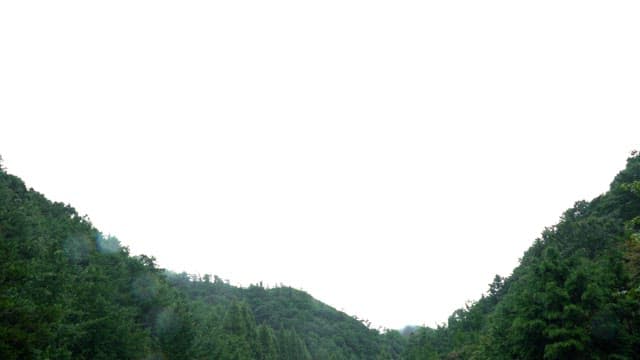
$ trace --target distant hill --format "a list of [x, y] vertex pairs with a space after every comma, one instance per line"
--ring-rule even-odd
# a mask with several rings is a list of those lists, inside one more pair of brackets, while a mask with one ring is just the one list
[[640, 359], [640, 156], [634, 152], [628, 160], [626, 168], [616, 176], [607, 193], [589, 201], [580, 201], [564, 213], [559, 223], [544, 230], [541, 237], [528, 249], [511, 275], [507, 277], [496, 276], [487, 294], [474, 303], [456, 311], [450, 316], [446, 325], [435, 329], [423, 328], [411, 334], [406, 354], [408, 359]]
[[394, 330], [382, 334], [359, 321], [316, 300], [304, 292], [287, 287], [267, 289], [259, 285], [242, 288], [232, 286], [213, 276], [197, 277], [160, 270], [149, 256], [131, 256], [116, 238], [104, 236], [70, 206], [49, 201], [42, 194], [26, 188], [21, 179], [0, 170], [0, 359], [376, 359], [399, 359], [407, 340]]

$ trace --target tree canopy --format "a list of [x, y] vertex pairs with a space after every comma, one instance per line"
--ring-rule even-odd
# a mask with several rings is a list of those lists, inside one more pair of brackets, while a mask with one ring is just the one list
[[544, 230], [542, 234], [525, 253], [519, 264], [508, 278], [497, 276], [489, 286], [488, 293], [473, 304], [455, 311], [446, 325], [436, 329], [422, 328], [411, 334], [406, 354], [408, 359], [590, 359], [633, 359], [640, 352], [640, 156], [633, 152], [625, 169], [616, 176], [608, 192], [590, 201], [579, 201], [564, 213], [559, 223]]
[[126, 359], [342, 359], [373, 358], [384, 349], [390, 358], [399, 358], [402, 347], [386, 345], [385, 337], [361, 322], [314, 299], [306, 293], [289, 287], [264, 288], [261, 284], [246, 288], [233, 287], [216, 276], [199, 276], [175, 273], [158, 268], [152, 256], [131, 256], [115, 237], [104, 235], [92, 226], [87, 217], [79, 215], [71, 206], [47, 200], [42, 194], [27, 188], [21, 180], [2, 169], [0, 173], [0, 313], [0, 359]]
[[446, 324], [434, 328], [414, 327], [404, 333], [371, 329], [368, 322], [343, 314], [302, 291], [283, 286], [266, 288], [261, 284], [238, 288], [214, 275], [198, 276], [159, 269], [152, 256], [134, 256], [114, 237], [104, 235], [70, 205], [50, 201], [5, 170], [0, 159], [0, 340], [0, 359], [15, 359], [379, 359], [633, 359], [640, 353], [640, 156], [636, 152], [628, 159], [626, 168], [615, 177], [608, 192], [590, 201], [579, 201], [564, 213], [559, 223], [545, 229], [526, 252], [510, 276], [494, 276], [485, 295], [452, 313]]

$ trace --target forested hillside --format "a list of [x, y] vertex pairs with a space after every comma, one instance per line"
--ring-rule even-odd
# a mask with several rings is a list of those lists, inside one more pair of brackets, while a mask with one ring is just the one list
[[450, 316], [447, 324], [436, 329], [422, 328], [411, 335], [406, 355], [409, 359], [640, 359], [640, 156], [634, 152], [628, 160], [626, 168], [616, 176], [607, 193], [587, 202], [582, 200], [565, 212], [557, 225], [547, 228], [525, 253], [516, 269], [506, 279], [496, 275], [486, 295], [476, 302], [456, 311]]
[[0, 178], [0, 359], [342, 359], [397, 359], [403, 351], [405, 339], [394, 331], [382, 334], [359, 321], [316, 300], [304, 292], [287, 287], [265, 288], [259, 285], [242, 288], [232, 286], [215, 277], [171, 273], [156, 266], [152, 257], [131, 255], [114, 237], [104, 236], [70, 206], [51, 202], [34, 190], [26, 188], [21, 180], [1, 169]]
[[114, 237], [104, 236], [70, 206], [50, 201], [1, 168], [0, 174], [0, 359], [544, 359], [635, 359], [640, 353], [640, 155], [633, 153], [625, 169], [616, 176], [608, 192], [588, 202], [582, 200], [565, 212], [558, 224], [545, 229], [526, 252], [510, 276], [496, 276], [482, 298], [452, 313], [447, 323], [435, 329], [420, 327], [405, 336], [396, 331], [379, 332], [360, 321], [319, 302], [306, 293], [288, 287], [264, 288], [260, 283], [246, 288], [235, 287], [215, 276], [196, 276], [159, 269], [151, 256], [132, 256]]

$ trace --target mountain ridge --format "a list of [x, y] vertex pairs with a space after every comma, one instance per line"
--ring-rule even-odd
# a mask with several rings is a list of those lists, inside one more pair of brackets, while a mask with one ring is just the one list
[[627, 166], [615, 176], [607, 192], [589, 201], [578, 201], [562, 215], [558, 223], [545, 229], [525, 252], [509, 277], [495, 276], [485, 295], [453, 312], [446, 323], [435, 328], [411, 326], [410, 331], [377, 331], [367, 321], [350, 316], [312, 297], [309, 293], [284, 286], [267, 288], [260, 284], [236, 288], [214, 275], [196, 276], [159, 269], [154, 258], [145, 255], [131, 256], [115, 237], [103, 235], [71, 206], [48, 200], [34, 189], [27, 189], [22, 180], [6, 172], [0, 160], [0, 252], [4, 255], [0, 263], [0, 357], [4, 359], [342, 359], [549, 359], [586, 358], [633, 359], [640, 353], [640, 155], [635, 151], [627, 160]]
[[403, 337], [384, 334], [298, 290], [288, 287], [266, 289], [257, 284], [244, 288], [232, 286], [214, 276], [194, 277], [170, 272], [157, 267], [154, 258], [145, 255], [131, 256], [115, 237], [105, 236], [94, 228], [87, 216], [80, 216], [73, 207], [59, 202], [51, 202], [35, 190], [27, 188], [22, 180], [0, 168], [0, 250], [4, 256], [0, 264], [0, 358], [7, 359], [143, 359], [334, 359], [373, 358], [386, 352], [398, 357], [403, 348]]

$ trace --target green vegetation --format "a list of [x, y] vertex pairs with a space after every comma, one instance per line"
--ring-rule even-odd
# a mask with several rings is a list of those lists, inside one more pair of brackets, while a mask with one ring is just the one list
[[360, 321], [319, 302], [304, 292], [288, 287], [265, 288], [260, 284], [245, 288], [235, 287], [217, 277], [173, 273], [157, 267], [151, 257], [130, 255], [116, 238], [103, 235], [70, 206], [51, 202], [0, 167], [0, 359], [595, 359], [633, 359], [640, 353], [640, 156], [635, 153], [628, 160], [627, 167], [616, 176], [609, 191], [590, 202], [582, 201], [566, 211], [558, 224], [546, 229], [526, 252], [510, 277], [496, 276], [484, 296], [453, 313], [446, 324], [435, 328], [415, 327], [407, 334], [391, 331], [380, 333]]
[[243, 288], [234, 287], [215, 277], [171, 273], [157, 267], [153, 258], [145, 256], [132, 257], [116, 238], [103, 235], [70, 206], [51, 202], [34, 190], [25, 188], [24, 182], [0, 169], [0, 359], [297, 359], [398, 359], [404, 346], [403, 338], [390, 333], [381, 334], [361, 322], [314, 299], [304, 292], [287, 287], [267, 289], [260, 285]]
[[525, 254], [511, 276], [504, 278], [496, 276], [486, 296], [451, 315], [446, 325], [435, 329], [421, 328], [410, 336], [406, 354], [408, 359], [630, 359], [640, 355], [640, 156], [634, 152], [628, 160], [626, 169], [619, 173], [611, 185], [609, 192], [589, 202], [581, 201], [565, 212], [560, 222], [555, 226], [546, 229]]

